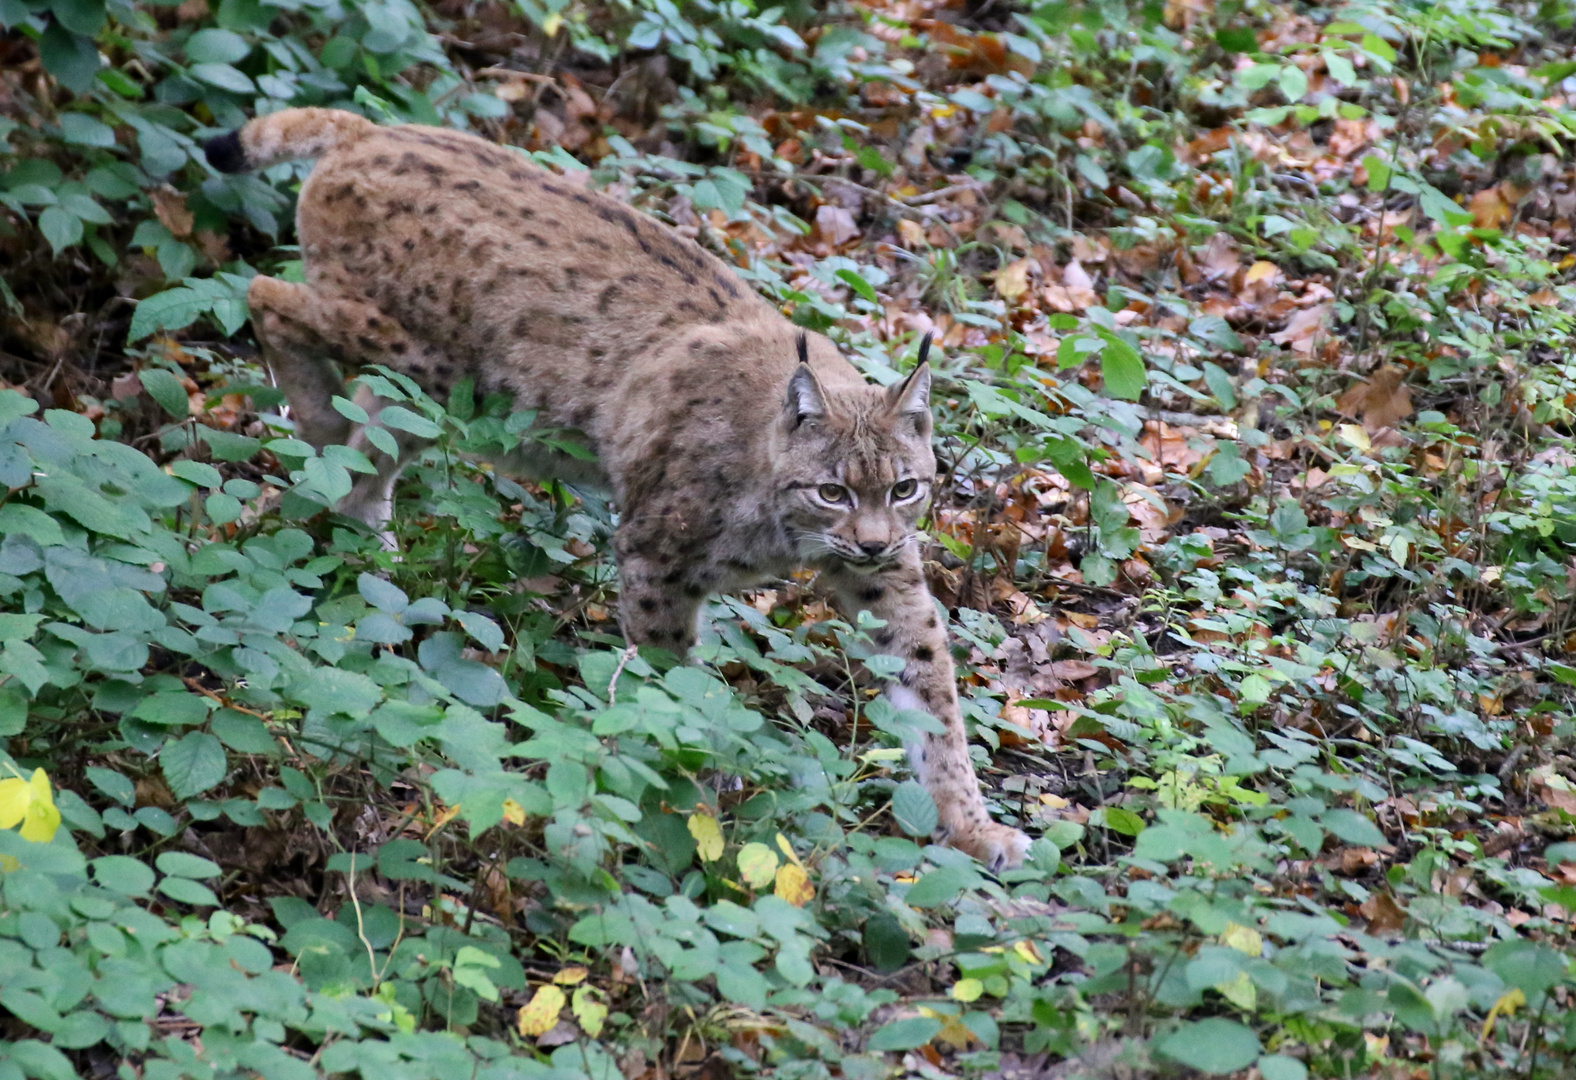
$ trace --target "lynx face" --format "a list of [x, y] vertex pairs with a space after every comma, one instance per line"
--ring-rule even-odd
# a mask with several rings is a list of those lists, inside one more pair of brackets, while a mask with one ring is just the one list
[[928, 503], [935, 474], [935, 460], [930, 445], [932, 421], [928, 406], [929, 368], [923, 364], [904, 382], [888, 390], [866, 386], [824, 390], [807, 364], [800, 367], [791, 380], [781, 422], [784, 451], [777, 463], [779, 489], [785, 498], [784, 520], [802, 559], [819, 564], [838, 562], [857, 571], [873, 571], [894, 561], [914, 539], [916, 521]]

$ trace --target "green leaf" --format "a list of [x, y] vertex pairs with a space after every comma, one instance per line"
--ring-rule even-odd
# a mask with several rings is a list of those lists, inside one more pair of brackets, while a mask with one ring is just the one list
[[25, 729], [28, 715], [28, 698], [18, 689], [9, 686], [0, 688], [0, 737], [7, 737], [19, 734]]
[[1247, 1067], [1259, 1057], [1261, 1049], [1257, 1035], [1238, 1021], [1221, 1018], [1212, 1018], [1185, 1024], [1155, 1042], [1155, 1047], [1162, 1055], [1209, 1075], [1224, 1075]]
[[128, 343], [133, 343], [160, 330], [178, 330], [190, 325], [211, 306], [211, 300], [206, 296], [190, 288], [178, 287], [155, 295], [139, 302], [133, 314], [127, 338]]
[[103, 26], [106, 18], [106, 7], [105, 0], [52, 0], [50, 8], [59, 24], [74, 33], [87, 38], [94, 38]]
[[[161, 368], [148, 368], [139, 373], [139, 378], [143, 387], [165, 412], [177, 418], [184, 418], [190, 414], [190, 406], [187, 393], [181, 380], [169, 371]], [[143, 309], [139, 305], [138, 312]]]
[[837, 270], [835, 276], [846, 284], [861, 298], [873, 304], [879, 304], [879, 298], [873, 287], [859, 274], [853, 270], [844, 268]]
[[166, 744], [160, 756], [163, 773], [176, 797], [185, 800], [210, 789], [220, 783], [228, 772], [228, 764], [224, 748], [216, 736], [203, 732], [190, 732], [178, 740]]
[[378, 416], [379, 423], [388, 428], [407, 432], [421, 438], [437, 438], [443, 430], [435, 423], [401, 406], [391, 405], [383, 408]]
[[84, 113], [76, 112], [69, 112], [61, 115], [59, 122], [66, 142], [78, 145], [94, 147], [111, 148], [116, 145], [115, 132], [110, 126]]
[[409, 606], [409, 600], [405, 592], [389, 582], [364, 572], [359, 575], [357, 584], [359, 593], [364, 600], [378, 610], [391, 614], [399, 614]]
[[935, 830], [938, 823], [938, 812], [932, 796], [923, 785], [913, 780], [908, 780], [898, 785], [892, 796], [892, 813], [899, 826], [910, 836], [929, 837]]
[[896, 917], [888, 912], [881, 911], [867, 918], [863, 933], [863, 939], [867, 957], [874, 968], [879, 972], [888, 973], [898, 970], [907, 962], [911, 953], [911, 940]]
[[155, 879], [155, 872], [141, 861], [127, 856], [112, 855], [93, 859], [90, 864], [94, 878], [102, 887], [126, 896], [137, 897], [146, 896], [153, 886]]
[[80, 219], [59, 206], [49, 206], [44, 209], [38, 218], [38, 228], [57, 255], [63, 250], [79, 242], [83, 236], [83, 225]]
[[178, 902], [194, 906], [219, 906], [218, 898], [207, 886], [187, 878], [170, 877], [161, 880], [158, 886], [159, 892]]
[[46, 70], [68, 89], [78, 94], [86, 93], [91, 87], [101, 64], [99, 51], [90, 38], [76, 34], [58, 22], [53, 22], [39, 38], [39, 54]]
[[199, 425], [196, 430], [199, 439], [208, 444], [210, 451], [215, 458], [227, 462], [237, 462], [246, 461], [253, 457], [261, 448], [260, 440], [250, 437]]
[[198, 31], [188, 39], [185, 49], [188, 60], [195, 63], [233, 64], [245, 58], [251, 51], [251, 45], [240, 35], [227, 29], [209, 28]]
[[926, 874], [909, 887], [904, 900], [910, 907], [929, 908], [952, 902], [962, 891], [968, 882], [961, 871], [949, 867], [941, 867]]
[[1225, 52], [1236, 54], [1254, 52], [1258, 50], [1258, 43], [1254, 31], [1246, 26], [1236, 28], [1222, 28], [1216, 31], [1216, 41]]
[[1305, 1065], [1297, 1059], [1277, 1054], [1261, 1056], [1256, 1063], [1262, 1080], [1307, 1080], [1308, 1073]]
[[1320, 818], [1321, 825], [1338, 838], [1348, 843], [1366, 847], [1382, 847], [1387, 842], [1383, 834], [1371, 820], [1351, 809], [1337, 808], [1324, 812]]
[[872, 1034], [867, 1045], [869, 1050], [880, 1052], [892, 1052], [916, 1049], [929, 1043], [942, 1029], [942, 1021], [929, 1017], [911, 1017], [890, 1022]]
[[254, 94], [257, 89], [250, 78], [229, 64], [221, 63], [196, 63], [189, 68], [189, 75], [212, 86], [238, 94]]
[[164, 851], [155, 859], [155, 864], [160, 872], [177, 877], [188, 878], [209, 878], [222, 876], [222, 869], [218, 864], [205, 858], [181, 851]]
[[1101, 367], [1106, 393], [1110, 396], [1126, 400], [1139, 400], [1147, 383], [1147, 375], [1141, 355], [1132, 346], [1113, 335], [1105, 339], [1105, 346], [1101, 354]]

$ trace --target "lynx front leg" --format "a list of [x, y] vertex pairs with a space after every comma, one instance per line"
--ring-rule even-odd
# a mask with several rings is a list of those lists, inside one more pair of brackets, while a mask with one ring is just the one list
[[966, 734], [959, 707], [946, 632], [924, 581], [917, 549], [910, 545], [898, 562], [871, 573], [860, 573], [843, 566], [828, 572], [843, 609], [851, 616], [863, 608], [888, 624], [872, 635], [881, 650], [908, 660], [906, 667], [886, 693], [895, 706], [926, 711], [943, 723], [944, 732], [926, 737], [922, 745], [909, 747], [912, 768], [933, 797], [940, 818], [940, 839], [971, 854], [995, 871], [1021, 864], [1030, 842], [1025, 834], [990, 820], [968, 752]]
[[706, 593], [675, 579], [670, 567], [645, 557], [621, 551], [619, 560], [621, 619], [625, 635], [631, 645], [651, 645], [672, 652], [683, 660], [696, 637], [696, 621], [700, 603]]

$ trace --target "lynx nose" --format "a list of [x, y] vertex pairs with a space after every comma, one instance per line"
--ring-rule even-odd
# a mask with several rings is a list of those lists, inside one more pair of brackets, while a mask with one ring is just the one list
[[879, 541], [862, 541], [858, 544], [861, 550], [865, 555], [872, 557], [879, 555], [884, 551], [887, 546], [885, 542]]

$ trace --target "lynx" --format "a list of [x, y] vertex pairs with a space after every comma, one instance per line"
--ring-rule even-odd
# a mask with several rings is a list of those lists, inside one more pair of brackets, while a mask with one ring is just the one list
[[[498, 463], [501, 470], [606, 486], [621, 512], [613, 543], [621, 581], [621, 619], [628, 641], [686, 655], [704, 598], [808, 565], [819, 569], [850, 614], [864, 608], [886, 623], [873, 634], [881, 649], [908, 662], [887, 692], [894, 705], [930, 712], [945, 730], [909, 747], [910, 761], [939, 811], [938, 837], [998, 870], [1022, 862], [1028, 837], [990, 819], [969, 757], [944, 623], [924, 583], [915, 528], [935, 481], [928, 358], [891, 389], [868, 385], [825, 336], [802, 333], [704, 248], [619, 202], [531, 164], [523, 155], [457, 131], [417, 126], [381, 127], [354, 113], [305, 107], [260, 117], [206, 145], [209, 162], [233, 173], [298, 158], [319, 159], [301, 190], [296, 218], [307, 284], [258, 276], [248, 296], [263, 355], [289, 398], [299, 437], [317, 446], [356, 441], [358, 432], [330, 403], [346, 392], [342, 366], [383, 365], [407, 374], [436, 397], [468, 377], [478, 393], [504, 392], [542, 423], [583, 432], [598, 462], [552, 453]], [[361, 478], [339, 508], [379, 529], [389, 520], [394, 486], [402, 461], [378, 456], [379, 475]]]

